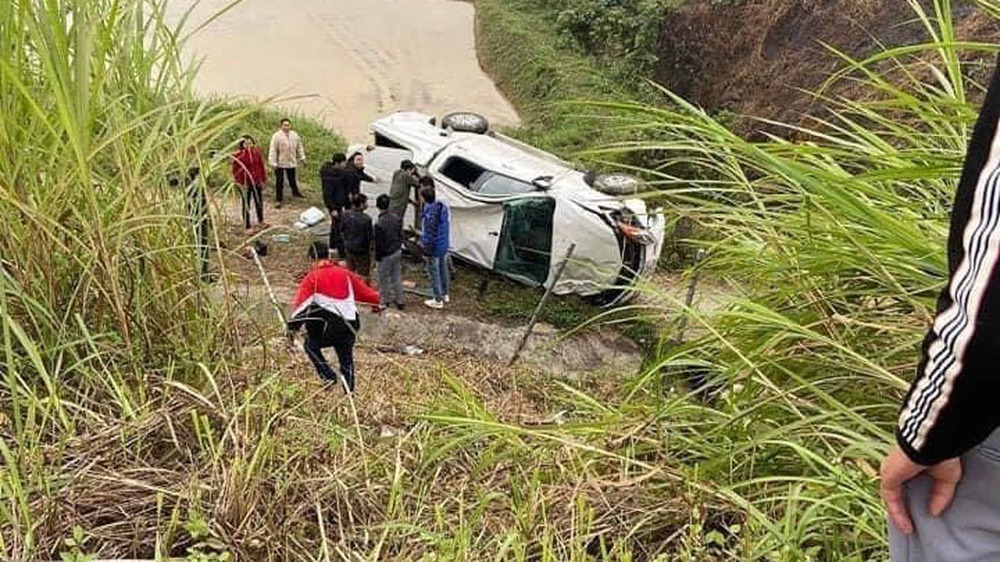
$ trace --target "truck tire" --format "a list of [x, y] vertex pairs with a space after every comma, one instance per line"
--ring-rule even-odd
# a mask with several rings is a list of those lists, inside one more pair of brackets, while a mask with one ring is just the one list
[[628, 174], [615, 172], [597, 175], [594, 179], [592, 187], [596, 190], [607, 195], [622, 196], [634, 195], [643, 191], [647, 188], [640, 179], [632, 175]]
[[476, 113], [468, 112], [454, 112], [446, 115], [442, 118], [441, 123], [442, 128], [450, 129], [456, 132], [472, 133], [477, 134], [484, 134], [489, 131], [490, 126], [488, 120], [483, 116]]

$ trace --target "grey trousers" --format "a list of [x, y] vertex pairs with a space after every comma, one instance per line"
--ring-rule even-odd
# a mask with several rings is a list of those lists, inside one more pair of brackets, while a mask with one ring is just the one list
[[963, 474], [952, 505], [938, 518], [931, 517], [928, 511], [930, 487], [930, 478], [923, 476], [913, 479], [906, 487], [907, 503], [915, 528], [914, 534], [907, 536], [900, 533], [889, 523], [890, 558], [894, 562], [937, 562], [1000, 561], [1000, 430], [997, 430], [981, 444], [964, 455], [962, 459]]
[[405, 304], [405, 299], [401, 282], [401, 264], [402, 254], [400, 250], [378, 261], [377, 266], [378, 284], [380, 303], [383, 307], [392, 302], [396, 304]]

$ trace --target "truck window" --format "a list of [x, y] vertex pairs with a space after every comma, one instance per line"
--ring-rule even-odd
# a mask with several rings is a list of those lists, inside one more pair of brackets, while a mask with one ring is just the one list
[[471, 191], [481, 195], [492, 196], [499, 196], [535, 192], [536, 188], [531, 184], [489, 171], [460, 157], [451, 157], [440, 170], [442, 174]]
[[441, 169], [442, 174], [462, 186], [473, 191], [473, 186], [477, 180], [486, 170], [462, 158], [452, 157], [445, 164]]
[[483, 195], [507, 195], [529, 193], [536, 191], [535, 186], [512, 178], [491, 172], [484, 172], [478, 179], [474, 185], [474, 191]]
[[387, 137], [378, 133], [374, 133], [375, 146], [382, 147], [398, 149], [407, 150], [406, 147], [404, 147]]

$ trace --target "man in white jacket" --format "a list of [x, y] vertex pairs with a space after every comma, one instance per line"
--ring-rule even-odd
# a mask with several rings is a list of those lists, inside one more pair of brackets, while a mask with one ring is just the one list
[[291, 121], [287, 118], [283, 118], [280, 124], [280, 129], [272, 135], [270, 143], [268, 160], [275, 173], [276, 199], [278, 209], [282, 206], [285, 178], [287, 178], [294, 197], [303, 197], [297, 185], [296, 170], [299, 163], [304, 163], [306, 159], [303, 145], [300, 137], [291, 127]]

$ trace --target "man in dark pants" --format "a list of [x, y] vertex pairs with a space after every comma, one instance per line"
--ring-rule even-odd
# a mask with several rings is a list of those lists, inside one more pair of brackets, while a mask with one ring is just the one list
[[330, 161], [323, 164], [319, 172], [323, 191], [323, 199], [331, 219], [331, 226], [329, 238], [329, 246], [336, 249], [339, 259], [346, 258], [343, 239], [342, 223], [344, 210], [349, 206], [350, 196], [349, 178], [346, 169], [346, 156], [342, 153], [335, 153]]
[[949, 280], [939, 296], [936, 317], [925, 339], [917, 374], [903, 405], [896, 431], [897, 443], [881, 464], [881, 492], [889, 517], [890, 558], [896, 562], [1000, 560], [1000, 429], [1000, 409], [995, 406], [1000, 384], [996, 361], [1000, 353], [1000, 171], [1000, 67], [995, 71], [970, 143], [953, 206], [948, 244]]
[[377, 267], [379, 292], [382, 298], [381, 308], [388, 308], [391, 299], [399, 310], [403, 310], [405, 306], [405, 298], [401, 281], [402, 247], [402, 218], [390, 210], [390, 196], [381, 193], [376, 200], [376, 205], [379, 211], [378, 219], [374, 227], [374, 244]]
[[348, 269], [358, 274], [367, 280], [370, 276], [371, 270], [371, 252], [373, 241], [373, 226], [371, 217], [366, 213], [367, 203], [367, 198], [363, 193], [359, 193], [354, 196], [352, 207], [344, 212], [342, 223], [345, 250]]
[[298, 134], [292, 128], [288, 117], [281, 120], [280, 128], [271, 138], [269, 149], [269, 163], [275, 171], [276, 207], [281, 208], [283, 200], [284, 181], [287, 176], [294, 197], [304, 197], [299, 190], [296, 177], [297, 168], [299, 164], [304, 164], [306, 160], [303, 144]]
[[329, 260], [329, 249], [323, 242], [316, 242], [309, 248], [309, 256], [313, 263], [313, 267], [300, 284], [292, 307], [293, 313], [287, 327], [292, 332], [297, 331], [304, 325], [308, 334], [303, 348], [323, 381], [336, 383], [336, 375], [323, 354], [323, 348], [333, 347], [338, 357], [339, 365], [346, 392], [353, 393], [355, 386], [355, 369], [353, 352], [360, 321], [357, 303], [372, 305], [374, 312], [379, 312], [379, 294], [356, 275], [338, 266]]

